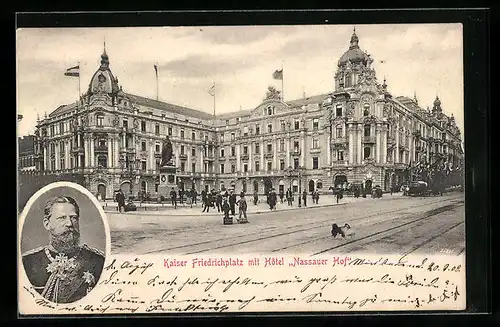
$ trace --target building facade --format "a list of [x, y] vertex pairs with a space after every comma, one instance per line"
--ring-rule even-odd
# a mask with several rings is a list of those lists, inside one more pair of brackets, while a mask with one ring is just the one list
[[377, 184], [386, 189], [409, 178], [408, 167], [440, 161], [459, 167], [463, 158], [461, 134], [452, 116], [448, 118], [442, 111], [440, 100], [436, 97], [432, 110], [420, 108], [416, 98], [394, 97], [389, 93], [386, 81], [381, 84], [377, 81], [371, 57], [360, 49], [358, 36], [353, 32], [349, 48], [340, 58], [335, 76], [335, 84], [331, 93], [283, 102], [278, 91], [270, 87], [262, 103], [254, 109], [214, 116], [207, 113], [146, 98], [124, 92], [111, 71], [106, 51], [101, 55], [101, 64], [91, 79], [88, 89], [78, 103], [61, 106], [37, 124], [35, 150], [36, 169], [41, 171], [78, 173], [83, 175], [89, 190], [109, 199], [118, 188], [135, 195], [140, 191], [149, 192], [152, 197], [158, 196], [160, 155], [163, 140], [168, 135], [173, 145], [178, 187], [185, 189], [205, 189], [233, 188], [237, 191], [264, 193], [271, 188], [285, 190], [289, 188], [326, 191], [332, 186], [359, 183], [368, 189]]
[[35, 150], [34, 146], [35, 142], [35, 135], [26, 135], [28, 136], [18, 137], [18, 164], [19, 170], [23, 172], [28, 171], [36, 171], [35, 162], [34, 156], [35, 154]]

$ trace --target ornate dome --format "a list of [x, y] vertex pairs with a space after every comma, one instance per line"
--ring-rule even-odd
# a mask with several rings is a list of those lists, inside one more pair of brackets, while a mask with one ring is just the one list
[[436, 98], [434, 101], [434, 103], [433, 103], [435, 107], [439, 107], [441, 104], [441, 102], [439, 98], [438, 97], [437, 95]]
[[370, 59], [368, 55], [360, 49], [358, 43], [359, 43], [359, 39], [354, 30], [354, 31], [351, 37], [350, 45], [349, 50], [342, 55], [339, 61], [339, 66], [343, 65], [349, 61], [353, 62], [354, 63], [361, 62], [365, 63]]
[[101, 56], [101, 64], [98, 70], [94, 74], [89, 85], [89, 93], [95, 94], [96, 93], [105, 93], [109, 94], [118, 92], [119, 90], [117, 78], [114, 77], [109, 67], [109, 58], [104, 48], [104, 52]]

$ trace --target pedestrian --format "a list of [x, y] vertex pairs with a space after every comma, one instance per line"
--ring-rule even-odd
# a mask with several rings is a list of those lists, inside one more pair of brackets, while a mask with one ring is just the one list
[[202, 189], [201, 196], [202, 204], [204, 205], [206, 203], [207, 193], [206, 189], [204, 189], [203, 191]]
[[256, 190], [254, 190], [253, 199], [254, 205], [257, 205], [258, 201], [258, 191]]
[[234, 192], [234, 190], [231, 190], [229, 197], [229, 203], [232, 217], [233, 216], [235, 216], [235, 209], [236, 201], [236, 196]]
[[320, 190], [316, 189], [315, 194], [315, 198], [316, 204], [320, 204], [317, 202], [319, 202], [319, 198], [320, 196], [319, 191]]
[[303, 192], [302, 198], [303, 200], [303, 204], [305, 208], [307, 205], [307, 191], [305, 190]]
[[288, 206], [292, 206], [293, 194], [290, 188], [289, 187], [286, 193], [286, 196], [288, 204]]
[[196, 206], [197, 202], [197, 197], [198, 195], [196, 189], [193, 188], [191, 192], [192, 201], [192, 205], [194, 203]]
[[[248, 222], [247, 215], [247, 204], [245, 198], [243, 194], [240, 194], [240, 198], [238, 201], [239, 214], [239, 218], [237, 218], [237, 222], [240, 223], [246, 223]], [[243, 220], [242, 218], [243, 215]]]
[[270, 202], [271, 210], [276, 210], [277, 199], [277, 195], [274, 189], [275, 188], [272, 188], [270, 194]]
[[284, 198], [284, 192], [282, 188], [280, 188], [279, 196], [280, 198], [280, 202], [283, 203], [284, 201], [283, 202]]
[[230, 216], [229, 215], [230, 210], [230, 206], [228, 202], [228, 197], [224, 197], [223, 199], [223, 203], [222, 208], [224, 214], [223, 219], [223, 223], [224, 225], [228, 224], [232, 224], [232, 220]]
[[117, 193], [115, 199], [118, 205], [118, 210], [121, 214], [122, 211], [122, 207], [123, 209], [125, 205], [125, 197], [122, 190], [120, 189]]
[[172, 187], [170, 194], [172, 205], [174, 208], [175, 210], [177, 207], [177, 194], [174, 188]]
[[217, 209], [219, 213], [222, 211], [222, 195], [220, 191], [219, 191], [216, 196], [216, 203]]
[[185, 190], [181, 189], [179, 191], [179, 198], [180, 204], [183, 204], [184, 191]]

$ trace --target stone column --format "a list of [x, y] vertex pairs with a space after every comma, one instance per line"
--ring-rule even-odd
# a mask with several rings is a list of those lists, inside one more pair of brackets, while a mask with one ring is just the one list
[[396, 155], [394, 157], [394, 163], [398, 163], [399, 161], [399, 123], [397, 123], [396, 126]]
[[96, 166], [95, 159], [94, 150], [95, 140], [92, 136], [89, 140], [90, 144], [90, 166], [92, 167]]
[[241, 162], [240, 149], [241, 145], [238, 141], [236, 144], [236, 168], [237, 172], [241, 172]]
[[[149, 150], [149, 163], [147, 168], [151, 170], [155, 170], [156, 169], [154, 153], [155, 149], [155, 143], [153, 139], [150, 139], [149, 142], [150, 145]], [[188, 164], [189, 162], [189, 153], [188, 155]], [[189, 164], [188, 165], [189, 167]]]
[[85, 168], [89, 167], [90, 157], [90, 151], [89, 140], [86, 136], [84, 139], [84, 146], [85, 160], [84, 164]]
[[277, 162], [277, 155], [278, 141], [277, 143], [276, 135], [273, 135], [273, 169], [275, 170], [279, 170], [279, 168]]
[[71, 161], [70, 158], [71, 157], [70, 152], [70, 142], [72, 141], [69, 141], [65, 142], [65, 169], [67, 169], [74, 168], [70, 166]]
[[55, 144], [55, 170], [57, 170], [61, 169], [60, 166], [60, 144], [61, 143], [57, 142]]
[[381, 153], [382, 159], [381, 157], [381, 162], [385, 164], [387, 161], [387, 128], [388, 127], [384, 126], [382, 128], [382, 149]]
[[252, 154], [252, 143], [249, 143], [248, 148], [248, 171], [251, 172], [252, 172], [252, 165], [253, 161]]
[[357, 127], [357, 160], [358, 164], [361, 164], [363, 159], [362, 148], [362, 140], [363, 128], [362, 124], [358, 124]]
[[120, 138], [117, 134], [114, 138], [113, 142], [114, 160], [114, 168], [118, 168], [120, 167], [119, 158]]
[[[204, 160], [203, 155], [204, 157], [204, 150], [202, 145], [200, 153], [200, 172], [204, 172]], [[200, 150], [199, 148], [198, 150]]]
[[349, 164], [354, 164], [354, 136], [355, 130], [353, 125], [352, 124], [348, 124], [350, 125], [347, 125], [349, 130], [348, 132], [349, 138], [348, 143], [349, 141], [349, 152], [348, 156]]
[[380, 124], [377, 124], [376, 127], [376, 162], [379, 163], [381, 162], [381, 128]]
[[286, 160], [287, 168], [291, 166], [290, 159], [290, 141], [291, 143], [290, 135], [291, 134], [287, 133], [286, 144]]
[[300, 134], [300, 139], [301, 137], [300, 143], [301, 141], [301, 147], [300, 152], [301, 150], [300, 157], [300, 166], [304, 167], [305, 165], [305, 157], [306, 153], [305, 149], [305, 138], [304, 131], [301, 131]]
[[262, 136], [260, 139], [261, 146], [260, 149], [260, 170], [262, 171], [266, 171], [267, 167], [264, 166], [264, 142]]
[[327, 157], [327, 161], [326, 166], [330, 167], [331, 165], [332, 160], [331, 159], [331, 132], [332, 128], [331, 126], [327, 128], [327, 131], [328, 133], [326, 137]]
[[179, 167], [180, 165], [180, 144], [176, 144], [175, 147], [175, 163], [176, 167]]

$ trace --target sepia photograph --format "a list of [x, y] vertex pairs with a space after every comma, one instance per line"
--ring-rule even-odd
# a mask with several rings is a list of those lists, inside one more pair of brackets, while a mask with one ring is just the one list
[[[345, 266], [344, 273], [358, 272], [359, 300], [318, 301], [319, 293], [301, 297], [283, 299], [287, 291], [259, 301], [249, 296], [253, 310], [335, 310], [352, 308], [386, 310], [406, 309], [405, 304], [425, 311], [441, 295], [444, 308], [463, 309], [465, 276], [464, 111], [463, 24], [434, 24], [401, 24], [133, 27], [85, 28], [21, 28], [17, 30], [18, 138], [18, 209], [27, 213], [21, 235], [22, 261], [31, 285], [50, 302], [67, 303], [78, 300], [88, 293], [87, 276], [96, 282], [104, 266], [106, 244], [105, 225], [109, 225], [110, 253], [113, 257], [99, 291], [98, 305], [84, 308], [91, 313], [115, 312], [105, 303], [137, 303], [141, 286], [176, 285], [175, 269], [199, 269], [199, 274], [180, 285], [198, 285], [203, 276], [210, 281], [239, 272], [231, 266], [256, 266], [252, 279], [281, 275], [267, 273], [265, 267], [286, 269], [286, 281], [273, 281], [269, 284], [303, 283], [295, 269], [324, 269]], [[362, 282], [405, 284], [408, 299], [382, 298], [385, 293], [364, 295]], [[79, 267], [71, 272], [76, 278], [56, 279], [48, 268], [61, 254]], [[138, 312], [182, 311], [182, 308], [165, 308], [167, 292], [148, 307], [137, 304]], [[36, 193], [47, 185], [68, 182], [86, 190], [92, 201], [72, 187], [55, 187], [41, 194]], [[138, 289], [125, 300], [125, 289], [108, 293], [122, 283]], [[215, 307], [188, 306], [187, 311], [222, 311], [218, 301]], [[449, 257], [450, 263], [437, 265], [429, 257]], [[429, 289], [443, 294], [415, 296]], [[382, 272], [394, 268], [394, 279], [397, 283]], [[347, 283], [338, 276], [322, 281]], [[443, 273], [439, 289], [434, 275]], [[408, 289], [408, 284], [418, 284], [421, 290]], [[379, 277], [367, 277], [371, 268]], [[265, 307], [265, 301], [281, 303]]]
[[104, 266], [107, 240], [103, 217], [99, 209], [88, 195], [81, 191], [81, 186], [67, 182], [51, 183], [42, 189], [34, 195], [25, 209], [20, 236], [21, 240], [22, 265], [25, 271], [26, 275], [34, 290], [50, 301], [56, 303], [69, 303], [77, 301], [86, 296], [98, 282]]

